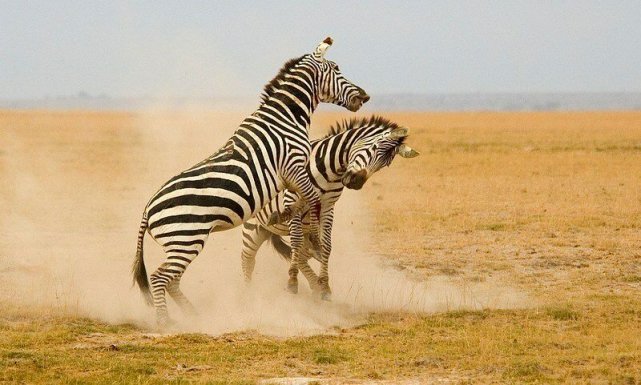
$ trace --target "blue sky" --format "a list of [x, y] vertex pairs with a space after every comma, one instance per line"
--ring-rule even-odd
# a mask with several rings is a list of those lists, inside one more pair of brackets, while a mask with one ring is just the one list
[[154, 2], [90, 1], [15, 1], [1, 1], [0, 22], [0, 98], [36, 98], [48, 95], [72, 95], [80, 91], [122, 97], [150, 96], [171, 97], [255, 96], [286, 59], [309, 52], [327, 35], [336, 41], [326, 56], [338, 63], [346, 76], [371, 93], [577, 92], [641, 92], [641, 1], [437, 1], [405, 2], [369, 1], [358, 2], [306, 1], [215, 2], [207, 1]]

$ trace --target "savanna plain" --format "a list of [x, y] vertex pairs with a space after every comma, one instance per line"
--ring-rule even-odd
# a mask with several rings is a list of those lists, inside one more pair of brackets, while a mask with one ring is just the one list
[[[0, 348], [0, 383], [277, 383], [277, 378], [306, 377], [318, 383], [378, 384], [553, 383], [641, 384], [641, 112], [436, 113], [387, 112], [382, 115], [411, 129], [407, 143], [422, 154], [414, 159], [398, 159], [371, 179], [360, 192], [347, 192], [337, 207], [336, 240], [330, 267], [333, 302], [320, 302], [304, 289], [296, 297], [284, 292], [288, 267], [265, 247], [259, 256], [255, 283], [245, 286], [240, 273], [240, 231], [214, 235], [184, 277], [185, 292], [204, 313], [200, 319], [181, 318], [177, 308], [170, 309], [178, 318], [177, 330], [155, 331], [152, 310], [146, 307], [129, 277], [140, 217], [146, 201], [166, 179], [211, 154], [223, 144], [246, 113], [195, 109], [177, 111], [103, 112], [0, 111]], [[312, 137], [322, 135], [335, 120], [352, 117], [346, 113], [320, 112], [314, 117]], [[148, 237], [145, 246], [148, 271], [160, 264], [161, 251]]]

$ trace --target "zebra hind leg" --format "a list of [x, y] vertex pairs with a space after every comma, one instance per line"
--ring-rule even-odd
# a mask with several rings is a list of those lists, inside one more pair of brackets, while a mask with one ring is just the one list
[[332, 207], [321, 215], [322, 248], [320, 258], [319, 257], [320, 267], [319, 278], [318, 283], [321, 288], [321, 299], [327, 301], [331, 301], [331, 290], [329, 284], [328, 263], [332, 247], [331, 236], [331, 232], [333, 224], [333, 208]]
[[268, 238], [269, 234], [260, 224], [256, 223], [254, 218], [253, 218], [243, 224], [243, 244], [241, 254], [241, 260], [242, 268], [246, 283], [250, 283], [255, 265], [257, 252], [265, 240]]
[[296, 213], [291, 220], [290, 225], [291, 255], [290, 267], [288, 272], [289, 276], [287, 290], [293, 294], [298, 294], [298, 282], [299, 262], [302, 258], [303, 236], [301, 216], [301, 213]]
[[332, 293], [329, 285], [328, 266], [328, 262], [326, 257], [321, 260], [321, 266], [319, 275], [318, 284], [320, 288], [321, 299], [325, 301], [331, 301], [331, 297]]
[[156, 311], [156, 321], [158, 327], [163, 328], [169, 325], [170, 321], [167, 307], [165, 294], [167, 290], [168, 285], [174, 277], [175, 272], [169, 268], [166, 264], [162, 264], [150, 277], [150, 281], [153, 304]]
[[321, 258], [320, 263], [320, 269], [318, 281], [318, 284], [320, 288], [320, 295], [322, 300], [327, 301], [331, 301], [331, 297], [332, 293], [329, 285], [328, 266], [328, 256], [326, 255]]
[[189, 301], [180, 288], [180, 281], [181, 277], [175, 277], [169, 284], [167, 288], [168, 293], [186, 315], [194, 317], [198, 315], [198, 313], [195, 308], [193, 304]]
[[308, 263], [308, 262], [312, 257], [312, 253], [309, 247], [309, 242], [306, 236], [304, 244], [301, 254], [301, 258], [299, 260], [299, 270], [307, 280], [311, 290], [315, 293], [320, 293], [321, 287], [318, 282], [319, 282], [319, 277], [314, 271]]
[[168, 256], [166, 261], [150, 276], [151, 291], [156, 314], [157, 324], [161, 329], [171, 324], [167, 308], [166, 297], [166, 293], [169, 293], [176, 301], [181, 308], [188, 313], [193, 309], [193, 305], [189, 302], [180, 289], [179, 286], [180, 279], [188, 266], [197, 256], [202, 249], [205, 239], [199, 239], [187, 241], [170, 241], [164, 244], [165, 252]]

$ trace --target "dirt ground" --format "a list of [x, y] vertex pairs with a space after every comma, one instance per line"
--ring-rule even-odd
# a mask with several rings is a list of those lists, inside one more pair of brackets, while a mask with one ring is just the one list
[[[337, 208], [336, 245], [329, 270], [335, 298], [331, 304], [316, 303], [306, 291], [294, 298], [283, 292], [287, 267], [267, 250], [260, 254], [256, 282], [248, 289], [240, 279], [239, 232], [234, 230], [210, 241], [184, 278], [185, 290], [204, 311], [199, 320], [179, 319], [179, 328], [168, 334], [155, 333], [152, 314], [132, 287], [129, 269], [133, 256], [140, 216], [149, 196], [168, 178], [214, 152], [233, 131], [245, 113], [196, 110], [152, 111], [137, 113], [0, 111], [0, 223], [4, 232], [0, 240], [0, 381], [26, 382], [224, 382], [252, 383], [277, 378], [306, 377], [300, 383], [578, 383], [641, 383], [641, 191], [641, 112], [529, 113], [383, 113], [386, 117], [412, 129], [408, 143], [422, 154], [415, 159], [396, 159], [390, 168], [373, 177], [360, 192], [347, 192]], [[320, 136], [335, 120], [351, 117], [347, 113], [321, 112], [315, 116], [312, 136]], [[161, 253], [148, 237], [145, 255], [151, 270], [160, 263]]]

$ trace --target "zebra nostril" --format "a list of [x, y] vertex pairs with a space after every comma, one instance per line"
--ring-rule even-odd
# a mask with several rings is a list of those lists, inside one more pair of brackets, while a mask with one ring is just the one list
[[366, 94], [363, 94], [365, 95], [361, 96], [363, 104], [364, 103], [365, 103], [369, 101], [370, 100], [370, 96]]

